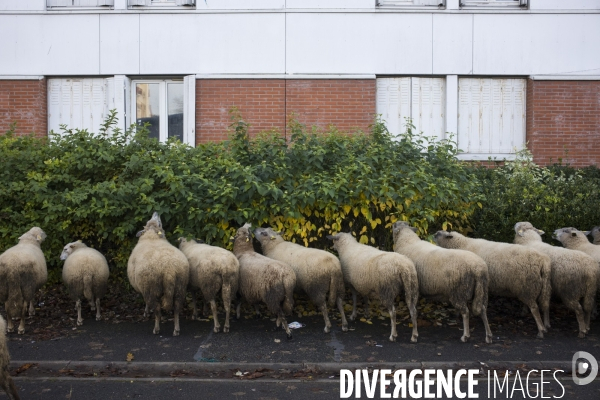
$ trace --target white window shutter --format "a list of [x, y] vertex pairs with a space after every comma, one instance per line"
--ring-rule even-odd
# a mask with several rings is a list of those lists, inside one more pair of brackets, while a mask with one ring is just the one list
[[60, 133], [61, 113], [61, 99], [62, 79], [50, 79], [48, 82], [48, 131], [52, 130], [56, 133]]
[[114, 0], [97, 0], [97, 6], [114, 6]]
[[389, 132], [394, 135], [399, 134], [398, 107], [399, 107], [398, 98], [398, 81], [394, 78], [379, 78], [377, 81], [376, 108], [376, 113], [380, 114]]
[[[479, 121], [479, 110], [477, 109], [473, 110], [472, 103], [477, 103], [477, 99], [473, 100], [474, 95], [479, 93], [474, 91], [471, 86], [476, 83], [476, 79], [466, 78], [460, 78], [459, 83], [458, 129], [457, 140], [458, 148], [466, 153], [471, 153], [472, 147], [471, 148], [470, 132], [476, 129]], [[473, 125], [475, 122], [475, 128]]]
[[414, 4], [417, 5], [423, 5], [434, 6], [445, 5], [445, 0], [414, 0]]
[[183, 125], [184, 123], [183, 142], [195, 148], [196, 139], [195, 136], [196, 125], [195, 127], [195, 112], [196, 108], [195, 101], [196, 95], [195, 97], [196, 80], [195, 75], [189, 75], [184, 77], [184, 87], [183, 98], [184, 118]]
[[150, 6], [151, 4], [151, 0], [128, 0], [129, 7], [130, 6]]
[[47, 0], [46, 5], [47, 3], [47, 7], [55, 7], [72, 6], [73, 4], [73, 0]]
[[73, 5], [76, 6], [94, 7], [98, 5], [98, 0], [73, 0]]
[[406, 124], [408, 123], [408, 119], [412, 117], [412, 104], [411, 89], [412, 85], [411, 78], [407, 77], [401, 78], [394, 78], [398, 80], [398, 98], [397, 102], [398, 106], [397, 112], [398, 124], [398, 129], [397, 133], [400, 134], [406, 132]]
[[433, 137], [439, 139], [444, 138], [444, 134], [445, 120], [444, 116], [445, 102], [445, 86], [443, 78], [418, 78], [412, 78], [412, 110], [411, 115], [417, 132], [423, 132], [424, 136]]
[[176, 5], [181, 6], [191, 6], [195, 5], [195, 0], [176, 0]]
[[123, 75], [114, 75], [116, 76], [104, 79], [105, 91], [105, 104], [104, 109], [105, 119], [109, 114], [110, 110], [115, 109], [118, 122], [115, 126], [124, 131], [127, 129], [129, 119], [128, 118], [128, 107], [129, 95], [130, 79]]

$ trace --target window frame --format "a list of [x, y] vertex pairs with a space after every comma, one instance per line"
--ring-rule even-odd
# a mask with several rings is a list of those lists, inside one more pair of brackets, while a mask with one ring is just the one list
[[376, 4], [375, 4], [377, 8], [392, 7], [396, 7], [419, 8], [417, 7], [432, 8], [434, 7], [439, 8], [446, 8], [446, 0], [376, 0]]
[[[107, 7], [111, 8], [114, 7], [114, 0], [50, 0], [46, 0], [46, 8], [50, 10], [55, 9], [81, 8], [92, 8]], [[83, 1], [84, 4], [80, 4]]]
[[529, 5], [529, 0], [459, 0], [459, 9], [475, 9], [488, 8], [511, 9], [527, 9]]

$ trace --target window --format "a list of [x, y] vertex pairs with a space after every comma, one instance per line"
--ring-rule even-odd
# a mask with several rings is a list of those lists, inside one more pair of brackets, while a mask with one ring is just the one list
[[195, 76], [178, 79], [148, 80], [133, 80], [132, 85], [132, 115], [136, 124], [149, 124], [150, 136], [161, 141], [174, 137], [185, 143], [193, 145], [195, 141], [194, 134], [194, 108]]
[[390, 133], [396, 135], [405, 131], [407, 118], [411, 118], [417, 132], [423, 132], [425, 136], [445, 137], [445, 78], [402, 77], [398, 78], [377, 78], [377, 114], [381, 114]]
[[110, 6], [114, 6], [114, 0], [47, 0], [47, 8], [58, 7], [87, 7]]
[[522, 149], [525, 143], [526, 124], [525, 115], [525, 103], [526, 83], [524, 79], [459, 78], [458, 86], [459, 99], [458, 110], [458, 147], [466, 153], [462, 158], [466, 158], [476, 160], [491, 157], [504, 158], [508, 155], [514, 154], [516, 150]]
[[441, 7], [445, 6], [446, 0], [377, 0], [377, 6], [432, 6]]
[[528, 4], [528, 0], [459, 0], [460, 7], [476, 7], [480, 6], [501, 7], [515, 8], [522, 7], [526, 7]]
[[195, 6], [195, 0], [128, 0], [129, 6], [164, 6], [168, 7], [183, 6]]
[[52, 130], [56, 133], [60, 133], [60, 125], [65, 124], [70, 128], [86, 129], [90, 132], [98, 132], [100, 125], [104, 120], [108, 114], [108, 102], [107, 91], [108, 81], [104, 78], [86, 78], [68, 79], [49, 79], [48, 84], [48, 129]]

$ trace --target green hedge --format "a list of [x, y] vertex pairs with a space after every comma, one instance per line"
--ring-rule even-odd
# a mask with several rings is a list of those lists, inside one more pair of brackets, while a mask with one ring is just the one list
[[11, 130], [0, 138], [0, 252], [13, 245], [21, 234], [33, 226], [41, 226], [49, 235], [43, 247], [50, 269], [60, 268], [59, 256], [65, 243], [80, 239], [103, 252], [117, 275], [122, 277], [130, 253], [137, 240], [135, 236], [155, 210], [160, 213], [169, 239], [174, 243], [178, 236], [199, 237], [212, 244], [230, 248], [229, 239], [245, 221], [257, 226], [271, 226], [283, 232], [286, 238], [312, 247], [329, 248], [325, 235], [340, 231], [354, 231], [361, 242], [391, 250], [391, 224], [397, 220], [405, 220], [419, 227], [422, 236], [427, 237], [439, 229], [452, 229], [495, 240], [512, 241], [514, 223], [525, 219], [544, 230], [573, 225], [585, 229], [600, 222], [598, 207], [599, 175], [597, 169], [577, 170], [564, 167], [541, 168], [522, 158], [498, 168], [475, 167], [456, 160], [457, 150], [452, 140], [430, 143], [409, 124], [404, 134], [393, 138], [380, 120], [375, 120], [368, 133], [344, 134], [332, 127], [323, 133], [310, 129], [293, 120], [289, 122], [287, 140], [282, 133], [273, 131], [249, 139], [247, 124], [234, 113], [228, 142], [200, 144], [194, 148], [175, 142], [161, 143], [148, 137], [147, 129], [119, 131], [113, 112], [97, 134], [65, 127], [60, 135], [51, 134], [49, 139], [15, 136]]

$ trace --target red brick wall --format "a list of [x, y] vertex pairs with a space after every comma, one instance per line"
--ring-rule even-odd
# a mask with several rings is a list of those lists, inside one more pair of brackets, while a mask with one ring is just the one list
[[16, 134], [23, 135], [34, 132], [38, 136], [47, 136], [47, 84], [45, 79], [39, 80], [0, 80], [0, 134], [6, 133], [12, 123], [17, 122]]
[[231, 123], [228, 110], [233, 106], [237, 107], [245, 121], [250, 124], [250, 136], [256, 135], [258, 132], [273, 129], [283, 132], [288, 118], [293, 114], [301, 123], [323, 129], [332, 124], [342, 131], [367, 130], [375, 115], [375, 101], [376, 89], [375, 80], [293, 80], [271, 79], [258, 80], [246, 79], [205, 79], [196, 81], [196, 143], [226, 139], [226, 130]]
[[600, 165], [600, 81], [541, 81], [529, 80], [527, 88], [527, 135], [528, 147], [533, 152], [535, 162], [542, 165], [546, 165], [554, 163], [561, 159], [563, 163], [568, 163], [572, 166], [579, 167], [593, 165]]

